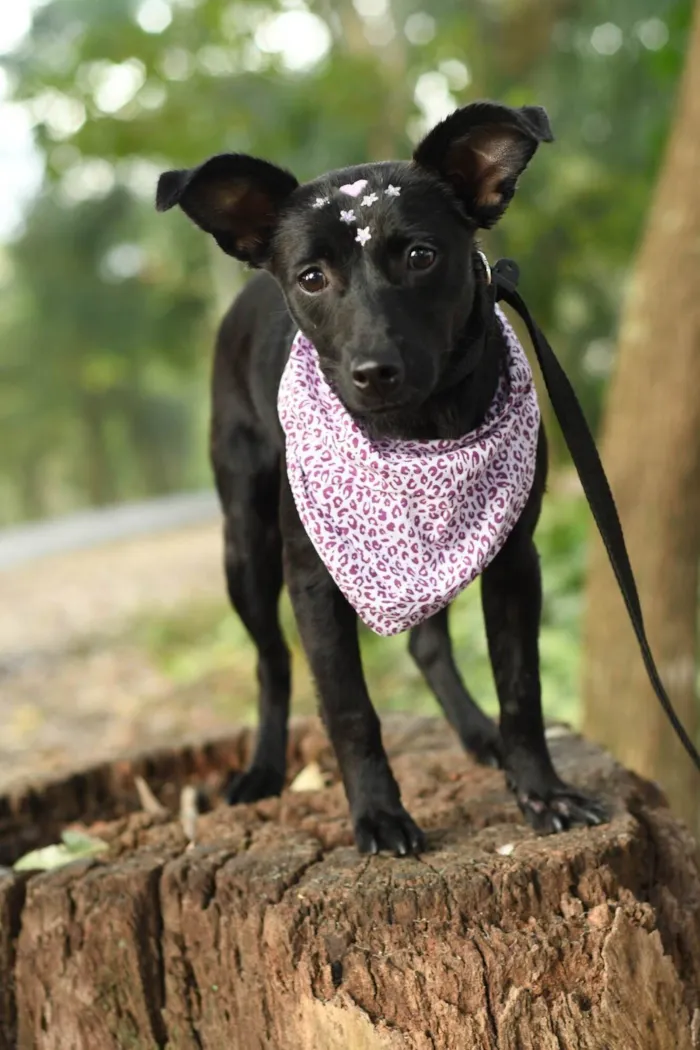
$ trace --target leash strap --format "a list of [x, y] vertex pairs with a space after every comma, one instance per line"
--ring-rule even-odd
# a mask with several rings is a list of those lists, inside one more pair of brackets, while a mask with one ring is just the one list
[[650, 682], [672, 726], [695, 766], [700, 770], [700, 756], [679, 719], [662, 682], [647, 638], [639, 596], [615, 502], [594, 441], [579, 402], [568, 378], [546, 338], [533, 319], [516, 286], [519, 276], [518, 266], [512, 260], [502, 259], [494, 267], [492, 273], [495, 301], [503, 300], [520, 315], [528, 329], [549, 396], [578, 474], [586, 497], [604, 544], [638, 642]]

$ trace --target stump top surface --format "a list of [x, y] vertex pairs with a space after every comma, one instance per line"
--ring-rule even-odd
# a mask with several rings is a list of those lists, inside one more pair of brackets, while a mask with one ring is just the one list
[[[16, 1022], [27, 1047], [151, 1046], [299, 1050], [303, 1047], [431, 1048], [628, 1047], [691, 1050], [693, 1020], [700, 992], [700, 871], [693, 841], [668, 812], [656, 788], [622, 769], [605, 752], [563, 729], [553, 730], [549, 744], [561, 776], [605, 798], [613, 817], [608, 824], [542, 839], [524, 824], [500, 772], [473, 765], [440, 719], [385, 719], [385, 741], [408, 809], [427, 834], [429, 850], [420, 858], [360, 857], [353, 846], [346, 803], [328, 744], [315, 719], [295, 724], [291, 742], [292, 773], [315, 760], [333, 781], [326, 789], [233, 808], [221, 807], [198, 818], [195, 845], [189, 845], [178, 819], [119, 812], [134, 803], [133, 773], [143, 775], [161, 800], [175, 802], [182, 781], [220, 783], [226, 765], [244, 763], [251, 740], [246, 732], [207, 748], [143, 757], [83, 773], [79, 793], [88, 814], [116, 817], [92, 828], [111, 846], [102, 858], [20, 881], [15, 875], [0, 879], [0, 912], [15, 935], [0, 941], [0, 988], [4, 956], [16, 979]], [[76, 783], [60, 791], [55, 784], [0, 801], [0, 819], [25, 829], [28, 810], [75, 803]], [[47, 1012], [73, 1042], [42, 1036]], [[100, 1000], [109, 1007], [94, 1014], [84, 1003]], [[124, 987], [114, 986], [115, 966]]]

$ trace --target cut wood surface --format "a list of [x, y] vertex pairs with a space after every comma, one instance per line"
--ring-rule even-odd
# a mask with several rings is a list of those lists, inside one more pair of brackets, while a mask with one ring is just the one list
[[[331, 787], [231, 809], [221, 806], [197, 818], [195, 844], [189, 844], [177, 817], [181, 786], [193, 782], [215, 795], [227, 764], [242, 764], [251, 744], [248, 730], [213, 744], [129, 759], [0, 798], [0, 863], [7, 864], [30, 847], [56, 840], [63, 826], [80, 819], [109, 844], [109, 853], [51, 872], [21, 876], [6, 869], [0, 875], [0, 1050], [156, 1050], [477, 1050], [691, 1050], [700, 1044], [700, 865], [693, 840], [667, 809], [657, 789], [618, 767], [606, 753], [559, 728], [550, 742], [561, 774], [608, 799], [613, 819], [604, 826], [541, 839], [525, 826], [499, 772], [472, 765], [440, 720], [386, 718], [386, 742], [409, 809], [427, 832], [430, 850], [421, 859], [361, 858], [352, 846], [346, 805], [326, 740], [315, 720], [294, 724], [290, 777], [313, 761], [334, 778]], [[141, 812], [134, 776], [141, 776], [172, 816]]]

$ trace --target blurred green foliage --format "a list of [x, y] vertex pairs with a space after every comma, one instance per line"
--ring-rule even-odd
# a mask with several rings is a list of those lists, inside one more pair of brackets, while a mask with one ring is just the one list
[[[214, 703], [231, 719], [255, 722], [257, 699], [255, 651], [241, 623], [222, 596], [221, 601], [195, 604], [164, 614], [146, 617], [132, 628], [131, 640], [140, 646], [177, 687], [196, 687], [204, 683], [208, 703]], [[578, 723], [579, 627], [588, 515], [582, 496], [559, 492], [549, 495], [538, 530], [538, 546], [542, 553], [544, 604], [540, 645], [545, 709], [548, 717]], [[383, 639], [364, 629], [360, 632], [363, 658], [371, 693], [379, 710], [434, 714], [437, 706], [408, 653], [406, 634]], [[487, 652], [478, 581], [458, 598], [451, 609], [451, 631], [456, 659], [472, 692], [492, 715], [497, 714], [497, 701]], [[294, 713], [314, 713], [316, 702], [287, 595], [282, 598], [282, 621], [293, 655]], [[222, 675], [228, 686], [235, 676], [235, 688], [211, 688], [211, 683]]]
[[[477, 0], [468, 6], [456, 0], [74, 0], [48, 0], [37, 7], [28, 39], [3, 60], [11, 99], [30, 113], [46, 171], [43, 185], [16, 236], [0, 254], [0, 523], [206, 483], [207, 378], [214, 321], [243, 275], [178, 214], [156, 217], [151, 205], [157, 173], [167, 167], [189, 165], [224, 149], [250, 151], [290, 167], [301, 178], [362, 159], [409, 155], [413, 140], [450, 107], [486, 95], [513, 104], [539, 102], [549, 109], [558, 142], [540, 152], [502, 226], [486, 239], [490, 254], [510, 253], [521, 263], [525, 295], [561, 355], [595, 423], [611, 362], [617, 311], [667, 129], [690, 14], [691, 0]], [[547, 614], [567, 623], [573, 599], [555, 589]], [[565, 550], [573, 519], [551, 528], [552, 551]], [[559, 658], [555, 631], [543, 647], [554, 674]], [[553, 427], [555, 462], [563, 456]], [[560, 571], [576, 574], [566, 555]], [[468, 635], [470, 618], [458, 619]]]

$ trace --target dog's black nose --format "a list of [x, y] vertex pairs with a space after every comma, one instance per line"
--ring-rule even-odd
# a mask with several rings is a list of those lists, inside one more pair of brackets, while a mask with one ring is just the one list
[[403, 366], [397, 362], [384, 362], [373, 360], [355, 361], [351, 367], [351, 377], [356, 388], [363, 392], [372, 392], [383, 395], [390, 393], [398, 389], [403, 379]]

